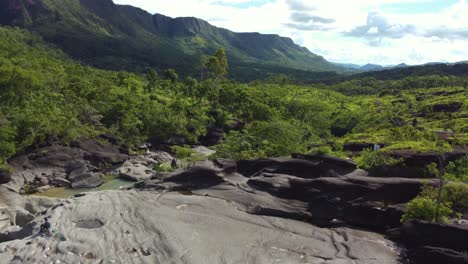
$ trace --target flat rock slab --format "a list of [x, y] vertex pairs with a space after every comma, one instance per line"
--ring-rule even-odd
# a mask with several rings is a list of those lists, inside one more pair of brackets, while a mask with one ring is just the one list
[[[62, 205], [49, 210], [46, 215], [32, 222], [32, 236], [0, 244], [0, 263], [182, 263], [199, 264], [222, 263], [319, 263], [334, 264], [349, 263], [362, 264], [399, 263], [399, 254], [394, 244], [379, 234], [345, 228], [325, 229], [294, 220], [272, 217], [251, 215], [239, 209], [232, 203], [226, 200], [194, 195], [184, 195], [177, 193], [160, 193], [149, 191], [102, 191], [70, 199]], [[44, 224], [46, 218], [48, 230], [40, 232], [40, 226]]]

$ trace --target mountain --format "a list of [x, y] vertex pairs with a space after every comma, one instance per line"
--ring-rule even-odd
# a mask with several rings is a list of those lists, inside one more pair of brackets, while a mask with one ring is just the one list
[[352, 70], [360, 70], [362, 66], [357, 64], [347, 63], [339, 63], [333, 62], [334, 65], [341, 67], [345, 69]]
[[194, 74], [201, 54], [210, 54], [222, 46], [226, 49], [230, 63], [230, 72], [239, 79], [251, 76], [253, 71], [265, 76], [267, 72], [312, 71], [340, 71], [341, 68], [328, 62], [322, 57], [314, 54], [305, 48], [295, 44], [291, 39], [269, 34], [249, 33], [237, 33], [221, 28], [216, 27], [203, 20], [191, 17], [172, 18], [158, 14], [153, 15], [137, 7], [117, 5], [110, 0], [0, 0], [0, 24], [5, 25], [22, 27], [39, 34], [47, 41], [56, 45], [72, 57], [85, 63], [105, 69], [141, 71], [148, 67], [154, 67], [158, 69], [174, 68], [181, 73]]
[[367, 64], [363, 66], [360, 69], [364, 71], [374, 71], [383, 70], [384, 68], [383, 66], [374, 64]]

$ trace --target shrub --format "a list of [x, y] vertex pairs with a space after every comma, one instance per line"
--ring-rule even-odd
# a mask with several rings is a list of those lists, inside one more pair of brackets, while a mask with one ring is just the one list
[[[414, 219], [424, 220], [429, 221], [435, 221], [437, 209], [437, 201], [428, 197], [417, 197], [409, 202], [406, 206], [406, 212], [400, 221], [405, 222]], [[442, 221], [447, 221], [448, 217], [453, 214], [450, 203], [446, 202], [440, 203], [439, 216]]]
[[170, 166], [165, 165], [161, 164], [162, 165], [158, 164], [153, 167], [154, 171], [159, 172], [170, 172], [175, 171], [173, 170], [175, 169]]
[[424, 176], [427, 178], [434, 178], [438, 176], [439, 172], [439, 171], [438, 167], [436, 163], [432, 163], [426, 166], [425, 167], [424, 172]]
[[450, 164], [446, 167], [446, 173], [445, 178], [455, 181], [457, 181], [468, 182], [468, 155], [465, 155], [465, 156], [453, 162], [448, 163]]
[[174, 153], [175, 157], [178, 159], [185, 159], [190, 157], [193, 153], [193, 152], [189, 147], [185, 146], [174, 146], [171, 148]]
[[367, 149], [363, 151], [362, 150], [361, 154], [356, 160], [360, 168], [371, 171], [382, 167], [391, 167], [400, 165], [402, 162], [401, 160], [395, 159], [389, 156], [385, 153], [381, 151], [374, 151], [371, 149]]
[[463, 213], [468, 211], [468, 184], [464, 183], [455, 182], [451, 182], [447, 184], [444, 187], [442, 194], [442, 200], [445, 201], [449, 202], [453, 205], [453, 209], [456, 211]]

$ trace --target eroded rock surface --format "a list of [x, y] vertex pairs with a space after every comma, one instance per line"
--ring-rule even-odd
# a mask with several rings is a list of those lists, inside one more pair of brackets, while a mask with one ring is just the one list
[[68, 146], [58, 145], [54, 144], [37, 149], [31, 153], [17, 156], [8, 162], [12, 168], [11, 181], [5, 185], [9, 188], [18, 192], [26, 185], [28, 190], [25, 192], [33, 192], [42, 187], [47, 187], [48, 185], [69, 186], [73, 188], [95, 188], [103, 183], [101, 178], [103, 170], [123, 163], [128, 159], [127, 155], [121, 154], [117, 147], [109, 143], [105, 143], [95, 140], [81, 140], [83, 141], [73, 142]]
[[[88, 194], [82, 197], [71, 199], [62, 205], [50, 210], [43, 216], [30, 223], [30, 236], [0, 244], [0, 263], [50, 263], [58, 260], [62, 263], [191, 263], [195, 264], [218, 263], [367, 263], [398, 263], [400, 256], [394, 243], [385, 239], [382, 235], [346, 228], [324, 229], [302, 222], [281, 218], [251, 215], [236, 207], [235, 203], [225, 200], [208, 197], [175, 193], [160, 193], [145, 191], [107, 191]], [[48, 229], [41, 228], [47, 222]]]

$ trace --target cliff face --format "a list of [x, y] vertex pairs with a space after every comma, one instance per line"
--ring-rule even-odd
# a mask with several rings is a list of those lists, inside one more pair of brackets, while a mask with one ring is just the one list
[[213, 53], [217, 48], [224, 47], [227, 51], [233, 72], [242, 74], [241, 64], [262, 67], [280, 67], [312, 71], [332, 71], [340, 69], [304, 48], [297, 45], [290, 39], [274, 35], [267, 35], [256, 33], [237, 33], [221, 28], [216, 27], [203, 20], [191, 17], [172, 18], [158, 14], [153, 15], [137, 7], [116, 5], [110, 0], [0, 0], [0, 24], [24, 27], [41, 35], [47, 40], [57, 45], [74, 58], [99, 67], [114, 69], [140, 70], [146, 67], [166, 68], [171, 67], [188, 74], [202, 53]]
[[42, 0], [0, 0], [0, 24], [5, 25], [22, 26], [30, 24], [38, 18], [40, 14], [47, 13], [48, 11], [43, 4]]

